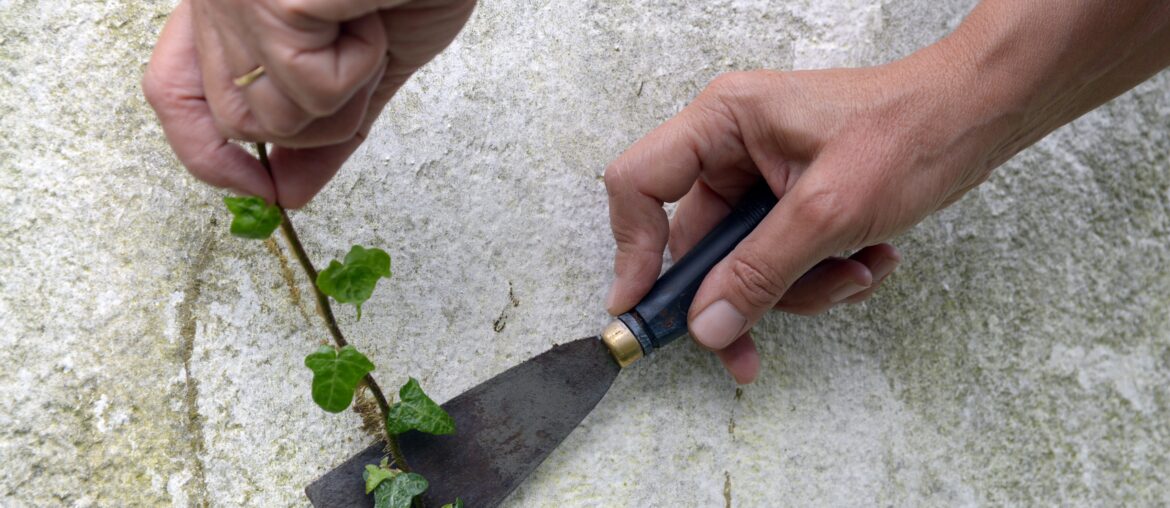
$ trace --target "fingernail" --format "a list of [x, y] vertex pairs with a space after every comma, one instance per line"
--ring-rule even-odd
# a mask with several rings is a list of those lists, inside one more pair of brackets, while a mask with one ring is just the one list
[[732, 373], [732, 376], [737, 385], [742, 387], [753, 383], [755, 379], [755, 373], [747, 374], [740, 374]]
[[690, 330], [695, 339], [707, 347], [714, 349], [722, 349], [735, 340], [740, 334], [746, 323], [746, 319], [735, 307], [725, 300], [719, 300], [706, 308], [695, 318], [691, 324]]
[[898, 261], [890, 258], [884, 258], [877, 262], [875, 268], [871, 271], [874, 281], [880, 281], [890, 274], [898, 266]]
[[830, 295], [830, 301], [833, 303], [838, 303], [852, 296], [865, 289], [868, 286], [863, 286], [852, 282], [848, 282], [835, 290]]

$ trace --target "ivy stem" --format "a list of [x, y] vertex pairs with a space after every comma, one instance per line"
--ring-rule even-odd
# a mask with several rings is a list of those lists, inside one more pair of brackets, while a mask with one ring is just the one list
[[[291, 220], [284, 208], [277, 204], [281, 215], [280, 228], [286, 240], [311, 283], [319, 312], [325, 321], [334, 342], [339, 348], [347, 346], [348, 342], [343, 335], [337, 323], [328, 298], [316, 285], [318, 273], [305, 251]], [[395, 435], [389, 432], [388, 419], [390, 406], [383, 392], [371, 374], [366, 374], [363, 381], [377, 402], [384, 426], [388, 448], [397, 468], [405, 472], [411, 471]], [[261, 163], [271, 176], [271, 168], [265, 143], [256, 143], [255, 146]]]

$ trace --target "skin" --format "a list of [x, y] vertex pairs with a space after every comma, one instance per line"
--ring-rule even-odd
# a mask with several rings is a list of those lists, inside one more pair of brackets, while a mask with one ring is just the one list
[[[143, 79], [144, 94], [159, 118], [170, 145], [191, 174], [206, 182], [241, 194], [256, 195], [289, 208], [303, 207], [337, 172], [341, 165], [363, 141], [381, 110], [408, 78], [449, 44], [474, 9], [475, 0], [183, 0], [167, 21]], [[273, 142], [271, 178], [255, 158], [228, 140]], [[240, 88], [232, 80], [264, 65], [265, 73], [253, 83]]]
[[[759, 356], [749, 330], [770, 309], [814, 315], [839, 304], [865, 301], [899, 264], [901, 255], [887, 242], [986, 180], [995, 168], [1053, 130], [1140, 83], [1170, 64], [1170, 4], [1159, 0], [983, 0], [952, 35], [905, 58], [877, 67], [786, 72], [758, 71], [720, 75], [687, 108], [631, 146], [605, 172], [616, 251], [613, 282], [606, 308], [615, 315], [631, 309], [659, 276], [664, 248], [678, 259], [730, 210], [730, 205], [762, 177], [780, 200], [764, 222], [706, 277], [689, 312], [690, 333], [701, 345], [715, 352], [738, 383], [750, 383], [759, 372]], [[361, 142], [382, 108], [409, 76], [450, 43], [474, 7], [474, 0], [184, 0], [167, 21], [142, 84], [179, 159], [198, 179], [293, 208], [307, 204]], [[274, 143], [271, 176], [231, 139]], [[262, 78], [242, 88], [231, 81], [260, 65], [266, 67]], [[677, 201], [680, 205], [669, 220], [661, 205]]]
[[[694, 300], [688, 318], [691, 334], [703, 346], [715, 352], [738, 383], [750, 383], [759, 371], [759, 357], [748, 330], [771, 308], [789, 306], [793, 293], [822, 295], [832, 276], [816, 275], [818, 263], [834, 253], [859, 249], [872, 275], [876, 263], [897, 263], [896, 255], [872, 263], [873, 247], [903, 232], [987, 179], [995, 168], [1054, 129], [1124, 92], [1170, 64], [1170, 5], [1160, 1], [1064, 0], [986, 0], [979, 5], [952, 35], [901, 60], [879, 67], [802, 72], [751, 72], [722, 75], [679, 114], [638, 141], [606, 169], [606, 180], [617, 253], [608, 310], [615, 315], [630, 309], [648, 291], [659, 272], [661, 254], [668, 245], [677, 259], [719, 220], [746, 189], [762, 177], [781, 200], [761, 225], [707, 275]], [[681, 201], [669, 223], [660, 205]], [[861, 289], [851, 301], [867, 296], [870, 289]]]

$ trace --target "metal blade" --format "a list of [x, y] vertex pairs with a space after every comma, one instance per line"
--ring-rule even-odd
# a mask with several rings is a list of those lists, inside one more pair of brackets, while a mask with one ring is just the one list
[[[560, 345], [496, 376], [442, 405], [456, 423], [456, 434], [436, 436], [413, 432], [400, 435], [400, 443], [412, 469], [428, 479], [430, 486], [425, 494], [428, 506], [437, 506], [462, 498], [468, 507], [495, 507], [513, 491], [584, 418], [605, 394], [620, 370], [604, 343], [596, 336]], [[385, 456], [382, 443], [376, 443], [308, 486], [305, 492], [315, 507], [372, 507], [372, 498], [365, 493], [362, 472], [366, 464], [376, 464]]]

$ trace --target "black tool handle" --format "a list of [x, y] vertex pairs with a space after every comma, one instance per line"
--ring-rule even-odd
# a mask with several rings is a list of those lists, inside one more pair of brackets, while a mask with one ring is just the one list
[[641, 343], [644, 354], [648, 354], [687, 333], [687, 320], [688, 312], [696, 292], [707, 273], [759, 224], [777, 202], [767, 183], [761, 180], [749, 190], [734, 208], [732, 212], [665, 273], [656, 282], [650, 291], [633, 310], [618, 317]]

